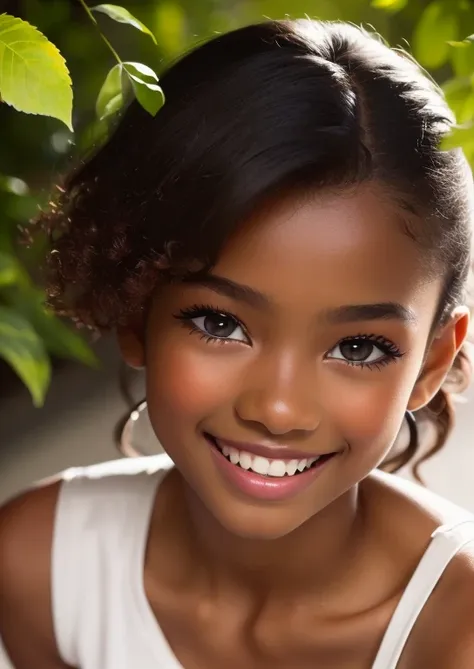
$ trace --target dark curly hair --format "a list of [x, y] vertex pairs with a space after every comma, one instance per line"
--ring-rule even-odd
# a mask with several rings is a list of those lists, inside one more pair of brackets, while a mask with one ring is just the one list
[[[377, 36], [347, 24], [302, 20], [298, 21], [269, 21], [220, 35], [183, 57], [164, 74], [161, 81], [167, 101], [155, 119], [134, 102], [128, 107], [108, 142], [64, 180], [58, 201], [38, 218], [39, 227], [49, 233], [51, 247], [48, 259], [48, 292], [50, 304], [59, 312], [100, 330], [113, 329], [144, 309], [157, 282], [182, 279], [195, 267], [211, 268], [231, 231], [265, 198], [282, 189], [343, 188], [376, 179], [405, 210], [416, 215], [417, 222], [407, 227], [407, 233], [425, 249], [427, 271], [441, 273], [445, 280], [435, 324], [442, 322], [465, 297], [464, 292], [470, 265], [472, 177], [461, 151], [440, 151], [440, 141], [454, 122], [440, 90], [406, 54], [389, 48]], [[433, 452], [442, 447], [454, 420], [450, 397], [445, 387], [420, 414], [436, 423], [438, 436]], [[461, 352], [449, 377], [450, 390], [458, 390], [467, 379], [467, 357]], [[407, 450], [384, 465], [392, 471], [406, 463], [419, 448], [416, 439]]]

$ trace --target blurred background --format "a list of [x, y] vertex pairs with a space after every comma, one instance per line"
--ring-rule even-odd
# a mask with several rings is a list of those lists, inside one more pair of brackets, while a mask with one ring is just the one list
[[[87, 342], [99, 364], [91, 365], [92, 357], [76, 335], [69, 337], [64, 325], [40, 313], [42, 293], [37, 281], [42, 249], [41, 242], [28, 251], [17, 243], [17, 230], [35, 216], [39, 208], [47, 205], [55, 180], [80, 155], [107, 137], [108, 121], [98, 121], [94, 106], [104, 80], [115, 60], [78, 0], [0, 0], [0, 12], [23, 18], [41, 30], [59, 48], [70, 69], [74, 92], [73, 133], [55, 119], [20, 113], [5, 104], [0, 104], [0, 253], [16, 258], [21, 268], [14, 307], [28, 319], [51, 364], [51, 381], [42, 405], [39, 399], [35, 405], [23, 381], [33, 371], [24, 364], [12, 371], [12, 356], [6, 353], [0, 317], [0, 502], [32, 482], [65, 468], [120, 457], [115, 444], [115, 427], [132, 405], [143, 397], [143, 380], [139, 373], [126, 371], [121, 364], [113, 337]], [[183, 51], [213, 35], [265, 18], [304, 17], [345, 20], [375, 28], [392, 46], [399, 46], [412, 53], [444, 88], [447, 97], [456, 114], [467, 155], [472, 160], [474, 153], [474, 132], [471, 125], [474, 114], [474, 47], [470, 36], [474, 31], [474, 3], [464, 0], [255, 0], [117, 0], [153, 32], [158, 46], [140, 32], [104, 17], [99, 20], [100, 28], [124, 60], [138, 61], [152, 67], [158, 74]], [[474, 511], [474, 455], [471, 436], [474, 426], [474, 391], [458, 405], [458, 424], [447, 448], [423, 467], [422, 474], [431, 489]], [[146, 422], [145, 414], [137, 422], [134, 437], [137, 446], [150, 453], [157, 448]], [[6, 286], [0, 256], [0, 306], [9, 304], [14, 287]]]

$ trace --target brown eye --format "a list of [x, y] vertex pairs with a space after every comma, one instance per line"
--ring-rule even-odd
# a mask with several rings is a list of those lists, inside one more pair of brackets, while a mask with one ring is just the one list
[[211, 336], [219, 338], [229, 338], [239, 326], [236, 320], [225, 314], [215, 313], [217, 314], [211, 314], [207, 316], [196, 319], [202, 321], [202, 325], [198, 327]]
[[356, 362], [364, 362], [368, 360], [376, 348], [373, 343], [366, 340], [356, 341], [358, 340], [349, 340], [339, 345], [342, 357], [349, 361]]
[[249, 343], [248, 337], [245, 333], [242, 326], [237, 319], [228, 314], [211, 311], [189, 318], [188, 318], [194, 329], [204, 335], [217, 340], [232, 341], [239, 341]]
[[232, 341], [241, 342], [251, 346], [251, 341], [243, 324], [236, 317], [231, 314], [214, 309], [212, 307], [195, 305], [186, 309], [183, 309], [177, 314], [174, 317], [181, 321], [185, 327], [198, 334], [209, 341], [215, 341], [228, 342]]
[[342, 341], [327, 354], [327, 358], [341, 360], [351, 364], [358, 365], [377, 363], [386, 360], [390, 355], [389, 351], [381, 344], [376, 344], [368, 338], [350, 338]]

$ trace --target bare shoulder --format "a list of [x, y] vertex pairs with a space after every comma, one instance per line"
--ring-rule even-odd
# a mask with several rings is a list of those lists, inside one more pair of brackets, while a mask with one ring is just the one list
[[423, 666], [432, 667], [432, 669], [472, 669], [474, 665], [474, 540], [454, 557], [425, 607], [413, 632], [412, 652], [408, 669]]
[[[472, 669], [474, 665], [474, 522], [472, 538], [450, 561], [420, 614], [411, 632], [399, 665], [401, 669], [418, 669], [423, 666], [432, 669]], [[400, 546], [397, 552], [399, 569], [403, 570], [402, 564], [411, 565], [408, 572], [404, 572], [405, 588], [422, 556], [430, 543], [433, 532], [441, 526], [474, 521], [472, 514], [422, 486], [392, 475], [375, 472], [368, 484], [369, 489], [377, 498], [376, 512], [380, 525], [384, 528], [383, 537], [392, 546]]]
[[53, 484], [31, 490], [10, 501], [0, 509], [0, 599], [2, 603], [0, 610], [0, 635], [7, 651], [16, 669], [30, 669], [32, 665], [37, 669], [63, 669], [66, 665], [59, 660], [54, 639], [51, 603], [51, 586], [50, 565], [55, 513], [60, 483]]
[[381, 499], [387, 503], [383, 505], [384, 512], [387, 507], [395, 506], [398, 515], [406, 514], [412, 518], [415, 526], [418, 522], [422, 525], [431, 526], [433, 530], [441, 525], [454, 523], [464, 519], [474, 518], [473, 514], [423, 486], [397, 475], [389, 474], [377, 470], [370, 476], [370, 485], [376, 488]]

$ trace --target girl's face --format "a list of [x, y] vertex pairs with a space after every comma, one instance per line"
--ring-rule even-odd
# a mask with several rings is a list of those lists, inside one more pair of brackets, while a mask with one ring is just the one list
[[[373, 187], [366, 186], [347, 195], [323, 194], [305, 198], [289, 197], [267, 206], [243, 225], [225, 247], [212, 273], [198, 281], [160, 287], [149, 314], [145, 351], [149, 415], [157, 436], [192, 489], [221, 524], [236, 535], [258, 538], [278, 537], [291, 532], [367, 476], [385, 458], [398, 433], [407, 408], [415, 410], [426, 404], [440, 386], [465, 335], [467, 316], [462, 310], [431, 340], [431, 331], [442, 280], [428, 278], [418, 245], [405, 233], [401, 213]], [[142, 353], [137, 339], [133, 353], [121, 342], [126, 358], [136, 361]]]

